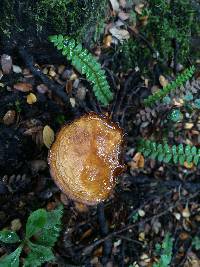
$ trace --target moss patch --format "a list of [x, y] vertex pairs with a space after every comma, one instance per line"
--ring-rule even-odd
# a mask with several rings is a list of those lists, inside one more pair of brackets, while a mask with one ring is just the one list
[[0, 25], [0, 34], [4, 40], [17, 43], [22, 42], [26, 43], [36, 39], [40, 41], [47, 39], [48, 35], [59, 33], [64, 34], [71, 35], [77, 39], [82, 41], [86, 41], [90, 46], [93, 36], [99, 36], [95, 34], [98, 29], [98, 22], [102, 20], [105, 16], [106, 5], [109, 3], [105, 0], [101, 1], [95, 0], [87, 0], [83, 1], [79, 0], [38, 0], [34, 1], [28, 0], [2, 0], [1, 5], [2, 11]]

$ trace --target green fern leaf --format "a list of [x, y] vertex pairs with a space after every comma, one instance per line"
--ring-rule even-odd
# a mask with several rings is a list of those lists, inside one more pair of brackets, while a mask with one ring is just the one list
[[152, 159], [156, 159], [161, 162], [167, 163], [172, 162], [176, 164], [184, 165], [185, 162], [189, 163], [193, 163], [192, 162], [196, 165], [198, 164], [200, 156], [200, 151], [197, 151], [197, 149], [195, 146], [191, 146], [189, 145], [183, 146], [183, 144], [179, 144], [178, 146], [175, 145], [171, 146], [166, 143], [162, 144], [154, 142], [156, 141], [141, 139], [138, 143], [138, 151], [142, 153], [145, 157], [148, 157]]
[[64, 37], [61, 35], [56, 35], [48, 37], [50, 40], [58, 50], [61, 50], [63, 55], [66, 56], [69, 61], [72, 61], [72, 65], [82, 74], [85, 74], [87, 79], [93, 84], [93, 90], [96, 97], [104, 106], [108, 105], [113, 98], [113, 94], [110, 90], [110, 88], [105, 76], [105, 71], [101, 69], [101, 65], [97, 61], [87, 50], [83, 48], [81, 44], [77, 44], [74, 40], [68, 37]]
[[163, 100], [168, 94], [176, 89], [176, 88], [181, 86], [186, 82], [193, 76], [195, 69], [194, 65], [193, 67], [192, 65], [191, 67], [187, 69], [181, 74], [177, 77], [175, 81], [172, 82], [166, 86], [164, 88], [157, 91], [148, 97], [149, 98], [144, 99], [144, 105], [147, 106], [151, 106], [157, 102]]

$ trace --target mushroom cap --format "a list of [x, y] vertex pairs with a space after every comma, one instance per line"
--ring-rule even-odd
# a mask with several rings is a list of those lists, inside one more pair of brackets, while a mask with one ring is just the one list
[[56, 139], [51, 148], [49, 154], [49, 162], [51, 175], [60, 189], [70, 198], [79, 202], [90, 205], [94, 205], [104, 200], [109, 196], [115, 185], [115, 177], [125, 168], [120, 163], [123, 141], [123, 132], [121, 128], [107, 118], [93, 113], [89, 113], [72, 122], [72, 123], [64, 126], [57, 135]]

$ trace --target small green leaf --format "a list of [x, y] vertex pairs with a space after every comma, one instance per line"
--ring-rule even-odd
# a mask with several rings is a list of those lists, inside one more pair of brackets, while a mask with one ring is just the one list
[[183, 144], [179, 144], [178, 147], [178, 153], [179, 155], [184, 154], [184, 151]]
[[198, 109], [200, 109], [200, 99], [196, 99], [194, 102], [195, 107]]
[[172, 154], [168, 154], [170, 153], [166, 154], [163, 160], [165, 163], [169, 163], [172, 158]]
[[193, 100], [193, 96], [192, 93], [188, 92], [184, 97], [184, 100], [187, 101], [192, 101]]
[[159, 153], [158, 156], [158, 161], [162, 162], [164, 157], [164, 153]]
[[185, 156], [184, 155], [180, 155], [179, 158], [179, 163], [182, 165], [184, 165], [185, 160]]
[[17, 232], [6, 230], [2, 230], [4, 231], [0, 231], [0, 241], [6, 243], [10, 244], [15, 243], [20, 241], [20, 239], [16, 233]]
[[164, 146], [164, 150], [166, 154], [169, 153], [170, 153], [170, 148], [168, 144], [165, 144]]
[[188, 155], [186, 158], [187, 163], [191, 163], [193, 160], [193, 155]]
[[51, 248], [40, 245], [37, 245], [29, 241], [28, 244], [29, 247], [31, 251], [29, 253], [24, 262], [24, 267], [37, 267], [42, 265], [43, 263], [51, 261], [55, 258], [51, 249]]
[[158, 152], [155, 151], [151, 153], [149, 157], [150, 157], [150, 158], [155, 160], [157, 156]]
[[171, 102], [171, 98], [169, 96], [165, 96], [163, 99], [163, 103], [169, 105]]
[[177, 149], [176, 145], [173, 145], [172, 147], [172, 151], [173, 155], [176, 155], [177, 153]]
[[181, 110], [175, 109], [169, 114], [168, 118], [172, 121], [174, 122], [178, 122], [182, 120], [183, 118], [183, 114], [179, 111]]
[[176, 165], [178, 162], [178, 155], [176, 154], [177, 155], [173, 155], [173, 161]]
[[195, 165], [198, 165], [199, 159], [199, 155], [194, 156], [194, 159], [193, 160]]
[[27, 221], [26, 226], [26, 238], [30, 238], [32, 236], [42, 228], [45, 224], [47, 220], [47, 211], [43, 209], [39, 209], [33, 212], [32, 212]]
[[185, 148], [185, 153], [186, 155], [190, 155], [191, 151], [191, 146], [189, 145], [188, 144]]
[[22, 249], [22, 246], [19, 246], [16, 250], [7, 256], [1, 258], [0, 261], [0, 267], [19, 267], [19, 257], [21, 253]]
[[191, 150], [192, 155], [196, 155], [197, 153], [197, 149], [194, 145]]
[[200, 238], [196, 236], [193, 240], [192, 242], [192, 246], [196, 249], [194, 250], [200, 250]]
[[149, 156], [151, 154], [151, 150], [149, 149], [148, 149], [144, 151], [143, 154], [145, 157]]

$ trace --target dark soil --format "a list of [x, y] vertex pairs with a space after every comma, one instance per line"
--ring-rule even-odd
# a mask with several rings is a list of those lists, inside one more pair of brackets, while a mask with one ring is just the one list
[[[44, 44], [39, 50], [39, 44], [32, 47], [19, 46], [12, 50], [2, 47], [1, 54], [9, 52], [15, 65], [21, 68], [23, 72], [17, 73], [11, 71], [1, 77], [0, 98], [0, 229], [10, 226], [13, 219], [19, 219], [23, 226], [19, 230], [19, 235], [24, 236], [26, 220], [30, 213], [39, 208], [54, 209], [60, 202], [64, 205], [63, 228], [59, 239], [54, 249], [57, 263], [53, 264], [47, 263], [43, 266], [128, 266], [134, 263], [139, 264], [134, 266], [153, 266], [153, 262], [158, 258], [155, 252], [155, 244], [161, 243], [166, 233], [170, 232], [174, 239], [173, 255], [171, 266], [200, 266], [198, 265], [187, 265], [190, 258], [199, 262], [200, 254], [192, 246], [192, 239], [200, 234], [200, 180], [200, 167], [188, 168], [158, 163], [153, 160], [146, 160], [144, 168], [131, 168], [130, 166], [136, 151], [136, 141], [140, 135], [151, 135], [152, 131], [162, 132], [164, 125], [155, 123], [148, 129], [141, 129], [135, 122], [136, 115], [142, 107], [142, 99], [150, 93], [150, 88], [146, 85], [141, 73], [134, 70], [113, 73], [110, 68], [113, 59], [111, 54], [105, 52], [100, 55], [100, 60], [106, 71], [115, 96], [113, 103], [106, 109], [99, 106], [87, 81], [72, 69], [70, 65], [49, 45]], [[90, 207], [75, 203], [66, 197], [55, 184], [50, 175], [47, 162], [48, 150], [43, 143], [42, 132], [45, 125], [49, 125], [55, 133], [65, 124], [90, 111], [110, 113], [113, 121], [118, 122], [125, 132], [125, 150], [123, 156], [124, 162], [127, 166], [126, 171], [119, 177], [115, 190], [108, 200], [94, 207]], [[37, 102], [31, 105], [27, 103], [27, 95], [31, 92], [24, 92], [14, 89], [14, 85], [20, 82], [33, 85], [33, 92], [37, 98]], [[150, 69], [152, 74], [151, 85], [158, 84], [158, 79], [162, 70], [159, 65]], [[11, 252], [16, 247], [0, 243], [0, 256]], [[5, 114], [11, 110], [15, 110], [15, 115], [12, 123], [5, 123]], [[193, 135], [188, 131], [178, 129], [181, 133], [175, 137], [183, 139]], [[37, 89], [40, 84], [47, 85], [47, 92], [42, 92]], [[187, 218], [183, 216], [183, 211], [187, 206], [191, 214]], [[50, 69], [55, 71], [55, 76], [50, 74]], [[134, 216], [139, 212], [139, 217], [134, 221]], [[75, 107], [70, 101], [75, 99]], [[63, 70], [59, 70], [64, 63]], [[77, 77], [71, 79], [72, 74]]]

